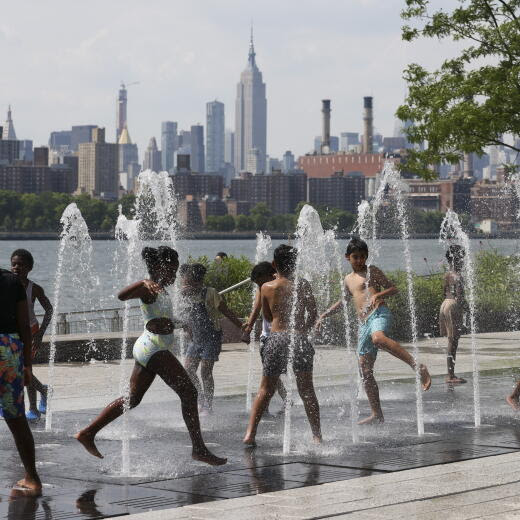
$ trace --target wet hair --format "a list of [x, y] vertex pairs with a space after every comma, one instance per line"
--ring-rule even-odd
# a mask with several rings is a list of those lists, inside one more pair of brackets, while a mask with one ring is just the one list
[[276, 271], [270, 262], [264, 261], [254, 266], [252, 270], [250, 275], [251, 281], [255, 282], [261, 278], [267, 276], [274, 276]]
[[274, 261], [278, 272], [284, 275], [289, 275], [293, 273], [296, 267], [296, 262], [298, 254], [298, 250], [290, 245], [283, 244], [274, 249]]
[[465, 256], [465, 251], [461, 246], [452, 244], [448, 248], [446, 252], [446, 258], [449, 264], [453, 265], [458, 262], [462, 262]]
[[348, 256], [351, 254], [356, 252], [363, 253], [368, 257], [368, 247], [367, 243], [358, 237], [353, 237], [347, 245], [346, 254]]
[[11, 255], [11, 261], [15, 256], [22, 258], [23, 261], [28, 265], [30, 269], [32, 269], [34, 265], [34, 260], [32, 255], [28, 250], [24, 249], [16, 249]]
[[191, 282], [199, 283], [203, 281], [207, 271], [206, 267], [202, 264], [198, 263], [193, 263], [191, 264], [183, 264], [180, 268], [180, 273], [181, 277], [188, 278]]
[[179, 262], [177, 251], [167, 246], [160, 246], [159, 248], [145, 247], [142, 250], [141, 255], [146, 265], [149, 274], [166, 264], [178, 266]]
[[223, 259], [228, 257], [227, 253], [223, 252], [218, 252], [216, 255], [216, 257], [219, 257]]

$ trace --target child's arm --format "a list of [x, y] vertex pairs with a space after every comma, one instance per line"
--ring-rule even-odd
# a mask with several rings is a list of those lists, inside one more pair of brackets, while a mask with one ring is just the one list
[[385, 298], [392, 296], [398, 293], [398, 290], [395, 286], [386, 276], [380, 269], [374, 266], [372, 269], [372, 276], [373, 284], [378, 287], [382, 287], [384, 289], [372, 295], [371, 299], [371, 303], [374, 308], [377, 308], [382, 302], [383, 304]]
[[231, 309], [229, 309], [224, 299], [222, 299], [218, 307], [219, 312], [221, 313], [227, 318], [237, 327], [242, 330], [242, 322]]
[[[344, 303], [342, 299], [335, 303], [320, 315], [316, 323], [316, 329], [319, 331], [323, 323], [323, 320], [336, 313], [342, 308]], [[344, 282], [345, 288], [345, 295], [347, 296], [351, 294], [347, 286], [346, 282]]]
[[41, 345], [42, 340], [45, 333], [51, 321], [53, 313], [53, 307], [50, 301], [44, 292], [43, 288], [38, 285], [34, 285], [33, 288], [35, 298], [40, 304], [44, 310], [45, 314], [40, 327], [37, 333], [33, 337], [33, 350], [36, 351]]
[[243, 325], [243, 329], [246, 334], [250, 334], [259, 315], [262, 307], [260, 293], [260, 289], [256, 289], [255, 298], [252, 311], [249, 317], [247, 322]]
[[155, 281], [144, 279], [127, 286], [118, 293], [118, 299], [122, 301], [127, 301], [127, 300], [140, 298], [146, 303], [152, 303], [161, 290], [161, 288]]

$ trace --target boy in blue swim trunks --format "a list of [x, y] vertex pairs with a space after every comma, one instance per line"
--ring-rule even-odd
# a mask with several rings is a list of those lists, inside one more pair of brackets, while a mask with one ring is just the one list
[[[416, 365], [414, 358], [397, 342], [387, 337], [392, 318], [391, 312], [385, 304], [385, 298], [397, 294], [397, 289], [388, 279], [380, 269], [375, 266], [367, 266], [366, 261], [368, 257], [368, 246], [364, 241], [358, 238], [353, 238], [347, 246], [346, 257], [354, 271], [346, 276], [344, 282], [346, 294], [351, 296], [356, 309], [359, 321], [358, 343], [357, 352], [364, 386], [372, 412], [370, 416], [360, 421], [359, 424], [369, 424], [375, 422], [385, 422], [381, 407], [377, 382], [374, 377], [373, 370], [379, 348], [384, 350], [406, 363], [415, 371]], [[423, 390], [428, 390], [431, 385], [431, 379], [426, 366], [421, 364], [418, 368]], [[318, 329], [323, 319], [339, 311], [344, 303], [341, 299], [323, 313], [318, 321], [317, 325]]]

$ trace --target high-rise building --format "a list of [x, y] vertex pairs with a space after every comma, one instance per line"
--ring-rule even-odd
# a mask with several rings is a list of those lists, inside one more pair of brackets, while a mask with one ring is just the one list
[[155, 172], [161, 171], [161, 153], [157, 147], [157, 143], [155, 137], [152, 137], [149, 142], [147, 149], [145, 151], [143, 165], [143, 169], [145, 170], [149, 169]]
[[97, 125], [79, 125], [71, 127], [71, 147], [72, 151], [77, 152], [79, 149], [79, 144], [83, 143], [92, 142], [93, 137], [93, 130], [97, 128]]
[[50, 149], [57, 150], [64, 148], [71, 148], [71, 130], [67, 130], [65, 131], [57, 131], [51, 132], [48, 143]]
[[33, 158], [33, 141], [31, 140], [20, 140], [20, 146], [19, 159], [25, 162], [32, 162]]
[[180, 130], [177, 141], [177, 155], [191, 155], [191, 132], [186, 130]]
[[119, 191], [119, 152], [117, 143], [105, 143], [105, 129], [96, 127], [92, 131], [92, 142], [84, 142], [79, 144], [78, 190], [78, 193], [86, 193], [93, 197], [108, 200], [117, 200]]
[[225, 141], [224, 158], [225, 162], [233, 164], [234, 160], [234, 152], [235, 136], [234, 132], [230, 130], [225, 130]]
[[251, 148], [248, 152], [246, 167], [246, 171], [251, 173], [255, 175], [261, 173], [265, 173], [265, 167], [263, 170], [261, 166], [260, 151], [258, 148]]
[[204, 173], [205, 169], [204, 138], [204, 129], [202, 125], [192, 125], [190, 133], [191, 135], [191, 145], [190, 149], [191, 161], [191, 167], [192, 171], [199, 173]]
[[336, 208], [354, 213], [357, 213], [357, 208], [360, 202], [364, 199], [365, 193], [365, 178], [361, 172], [353, 172], [346, 174], [342, 172], [338, 172], [327, 178], [308, 178], [308, 188], [309, 202], [317, 206], [324, 206], [330, 208]]
[[125, 126], [122, 131], [118, 142], [119, 152], [119, 172], [124, 172], [128, 173], [128, 168], [131, 163], [139, 163], [138, 154], [138, 149], [136, 144], [132, 143], [128, 130], [127, 126]]
[[206, 104], [206, 161], [205, 168], [207, 172], [222, 172], [225, 161], [225, 121], [224, 104], [215, 100]]
[[282, 161], [282, 172], [284, 173], [288, 173], [293, 170], [294, 170], [295, 166], [295, 157], [293, 153], [289, 150], [284, 153]]
[[20, 153], [20, 141], [16, 140], [4, 140], [3, 137], [0, 141], [0, 164], [4, 165], [8, 165], [12, 164], [19, 159]]
[[359, 137], [359, 133], [355, 132], [342, 132], [340, 135], [340, 151], [351, 151], [352, 147], [356, 147], [360, 144]]
[[162, 170], [173, 173], [175, 164], [174, 163], [174, 157], [176, 149], [177, 139], [177, 122], [165, 121], [161, 125], [161, 144], [162, 166]]
[[127, 90], [125, 84], [122, 82], [119, 90], [116, 111], [116, 142], [118, 143], [123, 130], [127, 124]]
[[237, 93], [235, 111], [235, 157], [234, 164], [236, 172], [240, 172], [246, 170], [250, 149], [257, 148], [259, 156], [259, 171], [265, 171], [267, 116], [266, 86], [262, 78], [262, 74], [256, 64], [252, 32], [251, 35], [247, 68], [241, 74], [240, 81], [237, 86]]
[[[339, 140], [338, 136], [330, 136], [329, 138], [328, 153], [333, 153], [338, 152], [339, 148]], [[322, 154], [322, 136], [316, 136], [314, 140], [314, 149], [317, 154]]]
[[4, 124], [3, 128], [3, 132], [2, 139], [5, 140], [9, 140], [13, 141], [17, 140], [13, 122], [12, 117], [12, 112], [11, 107], [9, 104], [7, 114], [7, 118]]

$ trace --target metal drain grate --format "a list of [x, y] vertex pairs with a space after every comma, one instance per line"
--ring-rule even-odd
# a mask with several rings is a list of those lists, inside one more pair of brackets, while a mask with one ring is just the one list
[[145, 497], [131, 498], [114, 502], [110, 502], [111, 505], [144, 510], [148, 510], [156, 508], [162, 508], [174, 506], [181, 506], [186, 504], [186, 500], [184, 498], [180, 498], [163, 496], [147, 496]]

